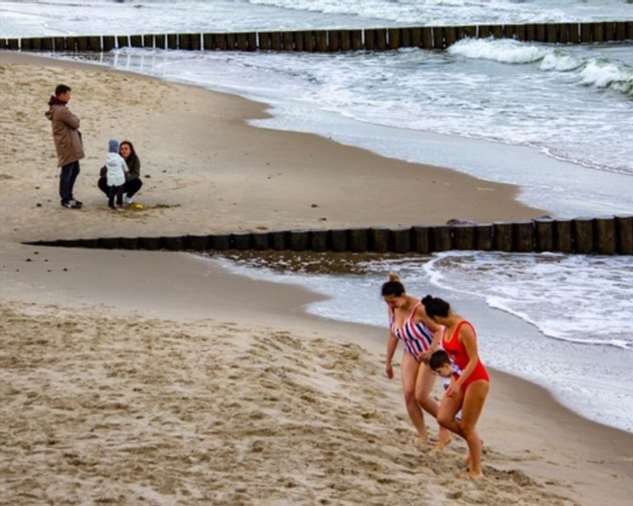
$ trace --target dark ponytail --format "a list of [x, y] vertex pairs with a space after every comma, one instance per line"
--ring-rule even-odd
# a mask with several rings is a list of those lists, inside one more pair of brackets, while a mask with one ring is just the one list
[[381, 292], [383, 297], [391, 296], [400, 297], [405, 293], [405, 289], [403, 285], [400, 281], [399, 276], [394, 273], [390, 273], [388, 277], [389, 281], [388, 281], [383, 284]]
[[450, 311], [450, 307], [449, 303], [440, 298], [438, 298], [428, 295], [421, 300], [425, 308], [427, 315], [432, 318], [437, 317], [447, 317]]

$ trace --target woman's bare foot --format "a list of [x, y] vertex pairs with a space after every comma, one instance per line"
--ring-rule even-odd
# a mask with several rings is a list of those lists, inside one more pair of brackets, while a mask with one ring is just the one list
[[418, 434], [416, 438], [414, 443], [416, 447], [421, 448], [425, 448], [428, 444], [428, 436], [427, 432], [422, 434]]
[[484, 476], [480, 469], [478, 472], [470, 469], [469, 470], [467, 474], [467, 478], [473, 480], [479, 480], [484, 478]]
[[449, 432], [448, 434], [440, 434], [440, 436], [434, 448], [437, 451], [441, 451], [447, 447], [448, 446], [449, 446], [453, 439]]

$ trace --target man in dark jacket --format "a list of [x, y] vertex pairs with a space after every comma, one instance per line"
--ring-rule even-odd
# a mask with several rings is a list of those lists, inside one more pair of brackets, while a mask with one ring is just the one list
[[58, 166], [61, 167], [59, 190], [62, 206], [71, 209], [81, 208], [82, 203], [74, 198], [73, 189], [76, 179], [80, 171], [79, 160], [84, 158], [82, 139], [79, 131], [80, 121], [78, 117], [71, 113], [67, 106], [71, 98], [71, 88], [60, 83], [55, 90], [55, 94], [49, 100], [49, 110], [45, 115], [51, 122], [54, 142], [58, 158]]

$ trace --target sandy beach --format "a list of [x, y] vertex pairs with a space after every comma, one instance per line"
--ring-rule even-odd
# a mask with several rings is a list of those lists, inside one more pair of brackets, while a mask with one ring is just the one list
[[[332, 322], [305, 315], [302, 307], [317, 296], [297, 287], [276, 285], [232, 275], [199, 258], [184, 253], [69, 250], [23, 246], [20, 241], [86, 236], [161, 234], [347, 226], [435, 224], [454, 218], [483, 221], [534, 217], [546, 212], [516, 203], [517, 189], [468, 177], [447, 169], [399, 162], [313, 136], [252, 128], [244, 120], [265, 115], [265, 106], [236, 97], [99, 68], [0, 52], [0, 89], [10, 98], [0, 113], [3, 198], [0, 231], [1, 395], [0, 502], [10, 504], [525, 504], [628, 504], [633, 488], [633, 436], [585, 420], [559, 405], [543, 389], [495, 371], [492, 395], [480, 427], [487, 446], [483, 481], [460, 480], [465, 445], [457, 440], [443, 456], [412, 446], [413, 434], [403, 406], [399, 383], [383, 378], [384, 329]], [[86, 206], [79, 212], [59, 207], [54, 152], [45, 111], [50, 90], [60, 81], [74, 87], [70, 108], [80, 116], [87, 154], [75, 192]], [[109, 137], [132, 139], [144, 166], [143, 211], [112, 214], [95, 184]]]

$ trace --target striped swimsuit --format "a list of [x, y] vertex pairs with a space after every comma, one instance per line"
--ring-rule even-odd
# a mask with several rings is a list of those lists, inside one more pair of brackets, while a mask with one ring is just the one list
[[410, 353], [419, 363], [420, 361], [420, 355], [430, 349], [433, 338], [433, 334], [429, 328], [421, 322], [414, 322], [415, 312], [421, 303], [419, 301], [412, 309], [410, 314], [401, 327], [396, 327], [395, 316], [393, 310], [389, 310], [391, 332], [400, 340], [404, 343], [406, 351]]

